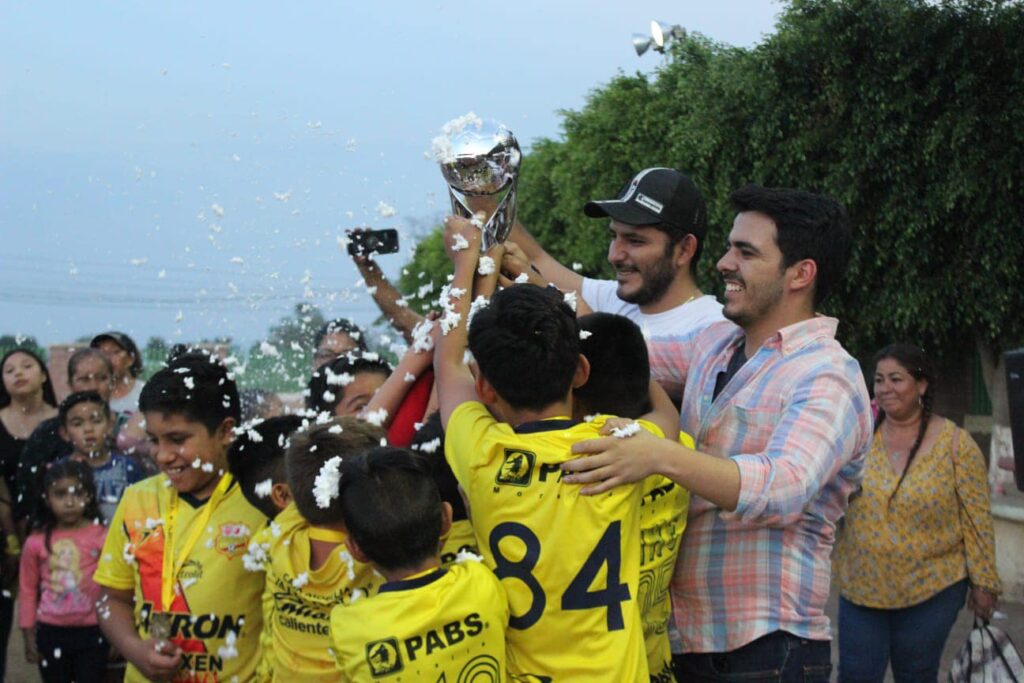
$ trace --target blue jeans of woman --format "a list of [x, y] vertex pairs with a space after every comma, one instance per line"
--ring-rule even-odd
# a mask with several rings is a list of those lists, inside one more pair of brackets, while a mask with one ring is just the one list
[[839, 604], [839, 683], [857, 683], [882, 682], [890, 662], [895, 683], [936, 683], [944, 646], [959, 611], [964, 605], [967, 589], [967, 580], [961, 580], [919, 604], [899, 609], [876, 609], [857, 605], [841, 597]]

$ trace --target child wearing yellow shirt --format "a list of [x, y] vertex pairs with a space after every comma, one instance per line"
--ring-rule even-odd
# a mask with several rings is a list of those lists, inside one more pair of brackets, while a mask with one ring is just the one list
[[354, 561], [344, 545], [347, 537], [342, 517], [339, 490], [340, 467], [343, 461], [379, 444], [384, 432], [380, 428], [346, 416], [292, 434], [285, 458], [288, 487], [294, 500], [256, 538], [249, 552], [250, 566], [261, 564], [266, 573], [262, 600], [264, 629], [261, 639], [262, 652], [257, 680], [296, 683], [314, 683], [338, 680], [335, 660], [330, 650], [329, 621], [332, 606], [346, 603], [358, 596], [372, 594], [383, 580], [368, 564]]
[[234, 382], [219, 361], [205, 353], [185, 353], [173, 359], [147, 382], [138, 401], [160, 473], [127, 488], [114, 515], [93, 580], [104, 589], [97, 611], [104, 636], [129, 660], [125, 680], [129, 683], [155, 680], [193, 683], [252, 679], [255, 667], [261, 621], [259, 601], [263, 578], [246, 571], [242, 561], [252, 533], [266, 522], [264, 515], [250, 505], [227, 470], [226, 454], [240, 416], [238, 393]]
[[505, 629], [510, 615], [505, 593], [497, 577], [479, 561], [469, 560], [441, 567], [440, 541], [451, 525], [451, 505], [442, 501], [428, 464], [422, 457], [400, 448], [377, 448], [343, 465], [341, 496], [349, 549], [354, 558], [371, 564], [388, 579], [376, 596], [337, 606], [331, 613], [331, 639], [344, 680], [356, 683], [388, 681], [485, 680], [498, 682], [506, 680]]

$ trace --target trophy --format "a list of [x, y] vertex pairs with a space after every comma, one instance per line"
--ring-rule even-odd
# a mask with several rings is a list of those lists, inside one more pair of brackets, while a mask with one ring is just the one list
[[471, 113], [444, 126], [443, 135], [434, 139], [434, 151], [447, 184], [454, 214], [473, 220], [475, 213], [469, 206], [469, 197], [492, 196], [498, 203], [492, 214], [480, 226], [482, 231], [481, 250], [485, 251], [506, 240], [512, 229], [516, 215], [516, 185], [521, 153], [517, 140], [508, 128], [498, 122], [481, 120]]

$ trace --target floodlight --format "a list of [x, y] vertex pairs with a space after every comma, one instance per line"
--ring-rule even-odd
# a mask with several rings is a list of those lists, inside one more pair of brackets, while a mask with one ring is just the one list
[[638, 56], [643, 55], [651, 46], [652, 42], [651, 38], [638, 33], [634, 33], [632, 39], [633, 46]]
[[671, 34], [671, 29], [668, 24], [665, 24], [656, 20], [652, 20], [650, 23], [651, 38], [653, 42], [655, 49], [663, 50], [665, 45], [666, 36]]

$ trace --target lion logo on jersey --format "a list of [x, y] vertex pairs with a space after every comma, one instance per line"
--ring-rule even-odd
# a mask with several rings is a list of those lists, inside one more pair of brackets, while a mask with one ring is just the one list
[[400, 672], [403, 668], [403, 664], [396, 639], [389, 638], [371, 642], [366, 645], [366, 657], [372, 676], [378, 677]]
[[503, 462], [496, 477], [496, 483], [525, 487], [530, 485], [536, 457], [535, 453], [514, 449], [505, 449]]

